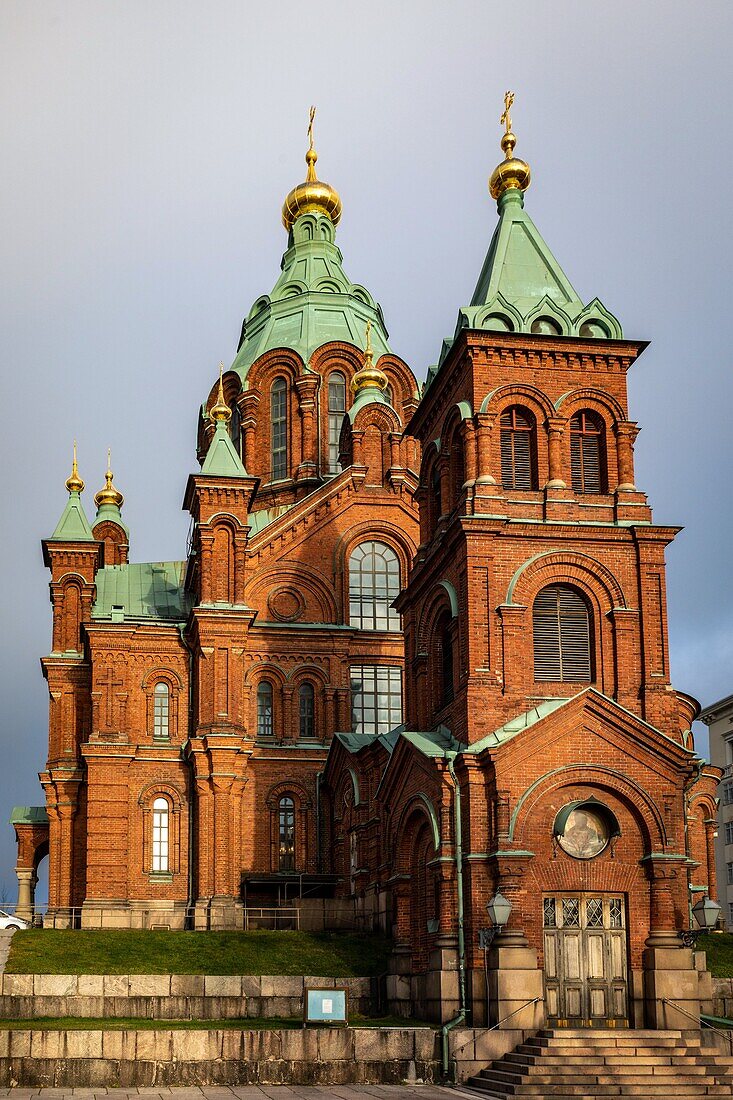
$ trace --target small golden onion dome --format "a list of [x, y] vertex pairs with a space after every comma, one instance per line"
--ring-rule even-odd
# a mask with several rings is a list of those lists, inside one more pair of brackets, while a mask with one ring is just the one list
[[79, 475], [77, 465], [77, 447], [76, 440], [74, 440], [73, 449], [72, 473], [66, 481], [65, 484], [69, 493], [80, 493], [84, 490], [85, 484], [83, 480]]
[[227, 423], [231, 418], [231, 410], [226, 403], [223, 388], [223, 363], [220, 363], [220, 369], [219, 388], [216, 402], [210, 411], [210, 417], [215, 423], [222, 422]]
[[292, 189], [286, 197], [282, 209], [282, 221], [285, 229], [289, 231], [295, 221], [300, 215], [311, 212], [327, 215], [334, 225], [338, 224], [342, 211], [342, 204], [339, 194], [333, 187], [317, 178], [315, 165], [318, 158], [313, 143], [313, 123], [315, 115], [315, 108], [311, 107], [308, 134], [310, 142], [305, 158], [307, 165], [306, 180]]
[[108, 448], [108, 461], [107, 470], [105, 476], [105, 487], [95, 494], [95, 503], [99, 509], [104, 505], [111, 505], [119, 509], [124, 502], [124, 498], [121, 492], [114, 487], [113, 482], [113, 474], [111, 468], [111, 452]]
[[505, 125], [505, 131], [501, 140], [501, 147], [505, 154], [505, 159], [494, 170], [489, 181], [489, 192], [496, 201], [507, 191], [514, 189], [524, 192], [529, 187], [531, 180], [531, 172], [528, 164], [519, 158], [515, 158], [513, 154], [517, 139], [511, 128], [510, 110], [514, 100], [514, 94], [508, 91], [505, 95], [505, 110], [500, 119], [501, 123]]
[[376, 388], [383, 392], [387, 387], [389, 382], [386, 374], [373, 364], [373, 352], [371, 344], [371, 322], [368, 320], [366, 328], [366, 343], [363, 366], [356, 373], [352, 379], [350, 386], [352, 392], [356, 395], [366, 388]]

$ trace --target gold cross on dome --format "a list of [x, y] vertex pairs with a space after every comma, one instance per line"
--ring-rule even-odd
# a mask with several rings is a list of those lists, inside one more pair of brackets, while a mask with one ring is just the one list
[[316, 107], [311, 105], [310, 109], [309, 120], [309, 124], [307, 132], [309, 140], [309, 149], [312, 150], [314, 146], [313, 128], [316, 111]]
[[505, 125], [505, 132], [508, 133], [511, 131], [512, 123], [510, 114], [510, 110], [513, 104], [515, 96], [513, 92], [507, 91], [504, 97], [505, 109], [500, 118], [500, 124]]

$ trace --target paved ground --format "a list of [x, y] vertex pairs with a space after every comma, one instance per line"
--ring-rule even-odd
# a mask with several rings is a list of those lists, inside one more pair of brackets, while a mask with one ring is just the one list
[[460, 1096], [473, 1097], [477, 1094], [433, 1085], [417, 1086], [386, 1086], [376, 1085], [320, 1087], [292, 1086], [251, 1086], [160, 1087], [120, 1088], [0, 1088], [0, 1097], [11, 1097], [15, 1100], [38, 1097], [42, 1100], [71, 1100], [82, 1097], [91, 1100], [104, 1097], [117, 1100], [143, 1096], [153, 1100], [246, 1100], [449, 1100]]

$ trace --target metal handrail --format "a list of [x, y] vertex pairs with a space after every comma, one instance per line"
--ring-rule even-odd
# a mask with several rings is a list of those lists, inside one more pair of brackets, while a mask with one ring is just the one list
[[697, 1023], [700, 1028], [706, 1027], [712, 1031], [717, 1032], [725, 1031], [726, 1036], [733, 1055], [733, 1031], [717, 1028], [710, 1024], [699, 1016], [696, 1016], [677, 1003], [668, 998], [662, 998], [662, 1003], [671, 1005], [684, 1015]]
[[[541, 1003], [544, 998], [536, 997], [529, 1000], [517, 1008], [490, 1027], [479, 1029], [471, 1029], [474, 1030], [480, 1030], [485, 1033], [495, 1030], [508, 1020], [520, 1012], [525, 1008], [537, 1003]], [[455, 1049], [454, 1054], [459, 1052], [470, 1043], [474, 1041], [474, 1038], [468, 1040], [463, 1044]]]

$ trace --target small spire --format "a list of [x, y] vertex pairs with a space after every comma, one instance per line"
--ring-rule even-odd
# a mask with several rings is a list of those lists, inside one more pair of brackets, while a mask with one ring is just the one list
[[529, 186], [531, 178], [530, 168], [524, 161], [514, 157], [514, 149], [518, 140], [512, 130], [511, 110], [515, 97], [513, 92], [507, 91], [504, 97], [504, 110], [500, 118], [500, 123], [505, 128], [500, 143], [505, 156], [504, 160], [493, 172], [489, 181], [489, 189], [492, 196], [497, 201], [508, 191], [515, 190], [522, 194]]
[[365, 335], [365, 349], [363, 355], [363, 365], [360, 370], [356, 372], [351, 382], [351, 389], [355, 395], [368, 388], [375, 388], [383, 392], [387, 387], [389, 383], [387, 376], [382, 370], [373, 365], [373, 352], [371, 340], [371, 320], [367, 320]]
[[210, 412], [211, 419], [216, 423], [222, 422], [226, 424], [231, 418], [231, 410], [227, 404], [225, 398], [223, 386], [223, 362], [220, 362], [219, 367], [220, 370], [218, 394], [216, 402]]
[[79, 475], [77, 464], [77, 443], [74, 439], [73, 446], [73, 454], [72, 471], [70, 476], [66, 481], [66, 487], [69, 493], [80, 493], [84, 490], [85, 484]]
[[307, 167], [306, 180], [291, 190], [285, 199], [282, 209], [282, 219], [284, 227], [289, 231], [298, 217], [305, 213], [313, 212], [325, 215], [336, 225], [340, 220], [342, 209], [342, 203], [337, 191], [328, 184], [318, 179], [315, 168], [318, 155], [314, 146], [314, 122], [317, 108], [311, 105], [309, 115], [309, 123], [307, 131], [309, 145], [305, 157]]
[[113, 473], [111, 467], [111, 448], [108, 448], [107, 459], [107, 468], [105, 476], [105, 487], [96, 494], [94, 499], [98, 509], [104, 506], [111, 506], [119, 510], [124, 502], [124, 498], [121, 492], [114, 487], [113, 482]]

